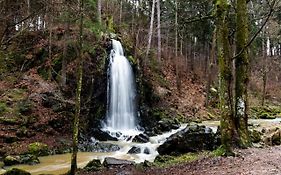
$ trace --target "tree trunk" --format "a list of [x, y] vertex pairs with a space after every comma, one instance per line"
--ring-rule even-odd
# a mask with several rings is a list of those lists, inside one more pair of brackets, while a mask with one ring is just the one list
[[233, 155], [232, 146], [232, 139], [234, 127], [233, 118], [232, 90], [231, 86], [232, 80], [231, 62], [230, 53], [230, 46], [228, 40], [228, 35], [229, 31], [228, 30], [227, 19], [226, 19], [228, 11], [228, 4], [227, 0], [216, 0], [216, 6], [217, 22], [216, 26], [217, 32], [217, 47], [218, 51], [219, 73], [219, 94], [220, 104], [221, 120], [220, 124], [221, 128], [221, 139], [224, 150], [227, 155]]
[[178, 4], [177, 0], [175, 0], [175, 56], [176, 72], [176, 80], [177, 90], [180, 91], [181, 86], [180, 73], [179, 66], [178, 51], [178, 14], [177, 10], [178, 10], [177, 2]]
[[262, 68], [263, 73], [262, 71], [263, 83], [262, 98], [262, 106], [264, 106], [265, 102], [266, 89], [267, 75], [267, 44], [266, 46], [267, 41], [265, 35], [265, 31], [263, 31], [263, 44], [262, 53], [263, 57]]
[[153, 0], [152, 3], [151, 15], [150, 22], [150, 26], [148, 36], [148, 45], [147, 47], [145, 61], [144, 61], [146, 65], [147, 62], [149, 53], [151, 45], [151, 43], [153, 32], [154, 15], [155, 7], [155, 0]]
[[70, 21], [69, 16], [69, 10], [70, 8], [68, 3], [67, 6], [67, 15], [66, 20], [67, 20], [65, 24], [64, 42], [63, 53], [62, 65], [61, 76], [61, 85], [63, 89], [66, 85], [66, 74], [67, 58], [67, 52], [68, 44], [69, 32], [70, 24], [69, 19]]
[[213, 32], [212, 41], [211, 51], [209, 57], [207, 59], [207, 78], [206, 93], [206, 97], [205, 106], [208, 107], [209, 105], [209, 99], [211, 82], [212, 80], [211, 81], [212, 74], [211, 76], [213, 65], [213, 61], [215, 57], [216, 40], [216, 34], [217, 32], [216, 27]]
[[73, 141], [72, 145], [73, 149], [71, 160], [71, 166], [70, 175], [75, 175], [75, 174], [77, 170], [77, 163], [78, 143], [79, 123], [79, 119], [81, 107], [81, 93], [82, 87], [83, 67], [83, 58], [82, 54], [83, 30], [83, 0], [79, 0], [79, 4], [80, 22], [79, 43], [79, 64], [77, 74], [77, 82], [76, 97], [75, 110], [75, 114], [73, 122]]
[[236, 49], [238, 54], [244, 48], [246, 49], [236, 58], [235, 63], [235, 74], [236, 78], [235, 85], [235, 121], [239, 136], [239, 142], [240, 146], [245, 147], [249, 146], [250, 142], [248, 130], [248, 95], [249, 71], [249, 61], [248, 50], [246, 46], [248, 42], [248, 31], [247, 4], [246, 0], [237, 0], [236, 7], [237, 11], [236, 22], [237, 26], [236, 33], [237, 31], [236, 40]]
[[157, 0], [157, 27], [158, 43], [158, 47], [157, 52], [158, 50], [157, 55], [159, 64], [161, 61], [161, 24], [160, 13], [161, 15], [160, 6], [160, 2], [161, 4], [160, 0]]

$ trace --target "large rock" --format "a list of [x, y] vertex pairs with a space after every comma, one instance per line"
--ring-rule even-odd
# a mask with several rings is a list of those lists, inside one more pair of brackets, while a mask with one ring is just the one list
[[196, 152], [202, 150], [214, 150], [218, 145], [216, 136], [212, 131], [210, 128], [206, 128], [205, 126], [193, 125], [188, 125], [185, 129], [174, 134], [167, 139], [162, 145], [158, 147], [158, 151], [160, 155], [164, 155], [175, 154], [190, 152]]
[[138, 135], [137, 135], [133, 138], [132, 142], [145, 143], [149, 142], [149, 136], [146, 134], [142, 133]]
[[80, 151], [85, 152], [114, 152], [120, 150], [120, 147], [117, 145], [109, 143], [104, 143], [98, 142], [94, 143], [84, 142], [86, 143], [79, 144], [79, 146], [78, 147]]
[[10, 166], [18, 164], [27, 164], [32, 165], [40, 163], [40, 162], [37, 156], [29, 154], [25, 154], [27, 155], [13, 156], [10, 155], [5, 157], [3, 161], [5, 165], [6, 166]]
[[14, 168], [12, 169], [7, 171], [2, 175], [30, 175], [32, 174], [28, 172], [20, 169]]
[[38, 156], [45, 156], [49, 154], [48, 150], [48, 146], [46, 144], [39, 142], [35, 142], [28, 145], [28, 152], [31, 154]]
[[101, 129], [96, 129], [94, 130], [93, 130], [91, 135], [96, 139], [100, 141], [106, 141], [110, 140], [114, 141], [118, 141], [118, 139], [114, 137], [112, 137], [109, 133], [99, 130]]
[[20, 158], [20, 156], [6, 156], [3, 161], [5, 165], [5, 166], [9, 166], [19, 164], [21, 163]]
[[101, 164], [100, 160], [99, 160], [93, 159], [95, 160], [90, 161], [83, 169], [87, 171], [97, 171], [101, 170], [104, 166]]
[[104, 166], [106, 167], [118, 165], [131, 165], [135, 163], [132, 161], [118, 159], [109, 157], [106, 157], [103, 163]]

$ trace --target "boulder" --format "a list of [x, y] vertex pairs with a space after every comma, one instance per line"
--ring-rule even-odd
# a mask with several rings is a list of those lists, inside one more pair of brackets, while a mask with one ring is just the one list
[[3, 161], [5, 165], [6, 166], [10, 166], [18, 164], [27, 164], [32, 165], [40, 163], [40, 162], [37, 156], [29, 154], [25, 154], [27, 155], [13, 156], [10, 155], [5, 157]]
[[195, 152], [203, 150], [212, 150], [216, 149], [218, 145], [217, 141], [216, 134], [213, 133], [211, 128], [207, 128], [204, 126], [200, 126], [195, 124], [193, 125], [189, 125], [183, 130], [176, 133], [172, 135], [161, 145], [157, 149], [160, 155], [180, 154], [183, 153], [191, 152]]
[[5, 165], [6, 166], [10, 166], [14, 165], [19, 164], [21, 163], [20, 158], [20, 156], [12, 156], [8, 155], [10, 156], [6, 156], [3, 161]]
[[260, 132], [257, 130], [254, 130], [250, 131], [250, 137], [252, 142], [255, 143], [259, 143], [261, 140], [261, 132]]
[[120, 150], [120, 147], [117, 145], [109, 143], [103, 143], [99, 142], [95, 143], [91, 143], [85, 142], [86, 143], [79, 144], [78, 149], [80, 150], [78, 151], [87, 152], [114, 152]]
[[114, 137], [112, 137], [109, 133], [102, 131], [99, 129], [95, 129], [92, 133], [91, 135], [96, 139], [100, 141], [106, 141], [110, 140], [114, 141], [118, 141], [118, 139]]
[[134, 163], [133, 161], [123, 160], [110, 157], [106, 157], [103, 163], [104, 166], [106, 167], [118, 165], [133, 165]]
[[143, 133], [142, 133], [138, 135], [137, 135], [133, 138], [132, 142], [145, 143], [149, 142], [149, 136], [147, 134]]
[[128, 152], [128, 154], [137, 154], [141, 153], [141, 148], [139, 147], [133, 146]]
[[46, 144], [38, 142], [35, 142], [28, 145], [28, 152], [31, 154], [38, 156], [45, 156], [49, 154], [48, 151], [48, 146]]
[[7, 171], [2, 175], [30, 175], [32, 174], [28, 172], [17, 168], [13, 168], [13, 169]]
[[95, 159], [91, 161], [83, 168], [83, 169], [87, 171], [98, 171], [102, 169], [103, 167], [103, 166], [100, 161], [101, 160], [97, 160]]

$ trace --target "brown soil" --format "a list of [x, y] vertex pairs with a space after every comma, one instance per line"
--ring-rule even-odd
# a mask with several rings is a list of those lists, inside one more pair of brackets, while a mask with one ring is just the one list
[[159, 175], [157, 174], [166, 175], [281, 175], [281, 168], [280, 164], [281, 160], [281, 146], [274, 146], [276, 147], [258, 148], [251, 148], [243, 150], [236, 150], [238, 156], [234, 157], [206, 157], [189, 163], [185, 163], [177, 165], [172, 166], [167, 168], [155, 168], [153, 167], [142, 170], [137, 169], [133, 166], [127, 166], [111, 167], [105, 170], [98, 172], [94, 173], [94, 172], [89, 173], [83, 172], [84, 175], [88, 174], [89, 175], [93, 174], [110, 175], [116, 174], [121, 175]]

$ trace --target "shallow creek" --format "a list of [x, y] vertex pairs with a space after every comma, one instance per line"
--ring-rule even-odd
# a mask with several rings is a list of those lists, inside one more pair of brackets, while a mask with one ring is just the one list
[[[155, 158], [158, 154], [157, 149], [160, 145], [164, 143], [167, 138], [173, 134], [185, 128], [188, 124], [183, 124], [180, 128], [157, 136], [151, 137], [148, 143], [136, 143], [129, 141], [108, 141], [104, 143], [110, 143], [118, 145], [120, 148], [120, 150], [113, 152], [78, 152], [78, 167], [82, 168], [87, 165], [88, 162], [94, 159], [99, 159], [102, 163], [106, 157], [113, 157], [119, 159], [128, 160], [133, 161], [137, 163], [144, 162], [145, 160], [153, 162]], [[40, 164], [34, 165], [18, 165], [9, 167], [5, 167], [5, 169], [16, 168], [22, 169], [28, 171], [33, 175], [46, 174], [62, 174], [67, 172], [70, 168], [71, 153], [66, 154], [52, 155], [48, 156], [40, 157], [39, 156]], [[141, 149], [141, 153], [135, 154], [128, 154], [128, 152], [133, 146]], [[0, 168], [0, 175], [6, 171]], [[149, 154], [144, 151], [145, 149], [148, 150]]]
[[[143, 162], [146, 160], [152, 162], [158, 154], [157, 149], [168, 137], [177, 132], [185, 128], [187, 124], [183, 124], [179, 129], [168, 132], [158, 136], [150, 137], [150, 141], [147, 143], [136, 143], [129, 141], [108, 141], [104, 143], [110, 143], [118, 145], [120, 148], [120, 150], [115, 152], [106, 152], [102, 153], [98, 152], [78, 152], [78, 167], [83, 168], [90, 161], [94, 159], [99, 159], [102, 163], [106, 157], [113, 157], [119, 159], [129, 160], [133, 161], [137, 163]], [[41, 163], [36, 165], [18, 165], [10, 167], [5, 167], [5, 169], [9, 169], [14, 167], [19, 168], [25, 170], [29, 172], [33, 175], [46, 174], [59, 174], [66, 173], [70, 168], [70, 164], [71, 154], [69, 153], [67, 154], [53, 155], [41, 157], [39, 159]], [[281, 127], [281, 118], [277, 118], [275, 119], [250, 119], [249, 124], [259, 131], [265, 128], [269, 129], [270, 128]], [[220, 121], [204, 121], [199, 125], [204, 125], [211, 128], [215, 133]], [[133, 146], [141, 148], [141, 153], [137, 154], [128, 154], [128, 152]], [[149, 154], [143, 152], [145, 148], [149, 150]], [[0, 174], [2, 174], [6, 171], [4, 169], [0, 169]]]

